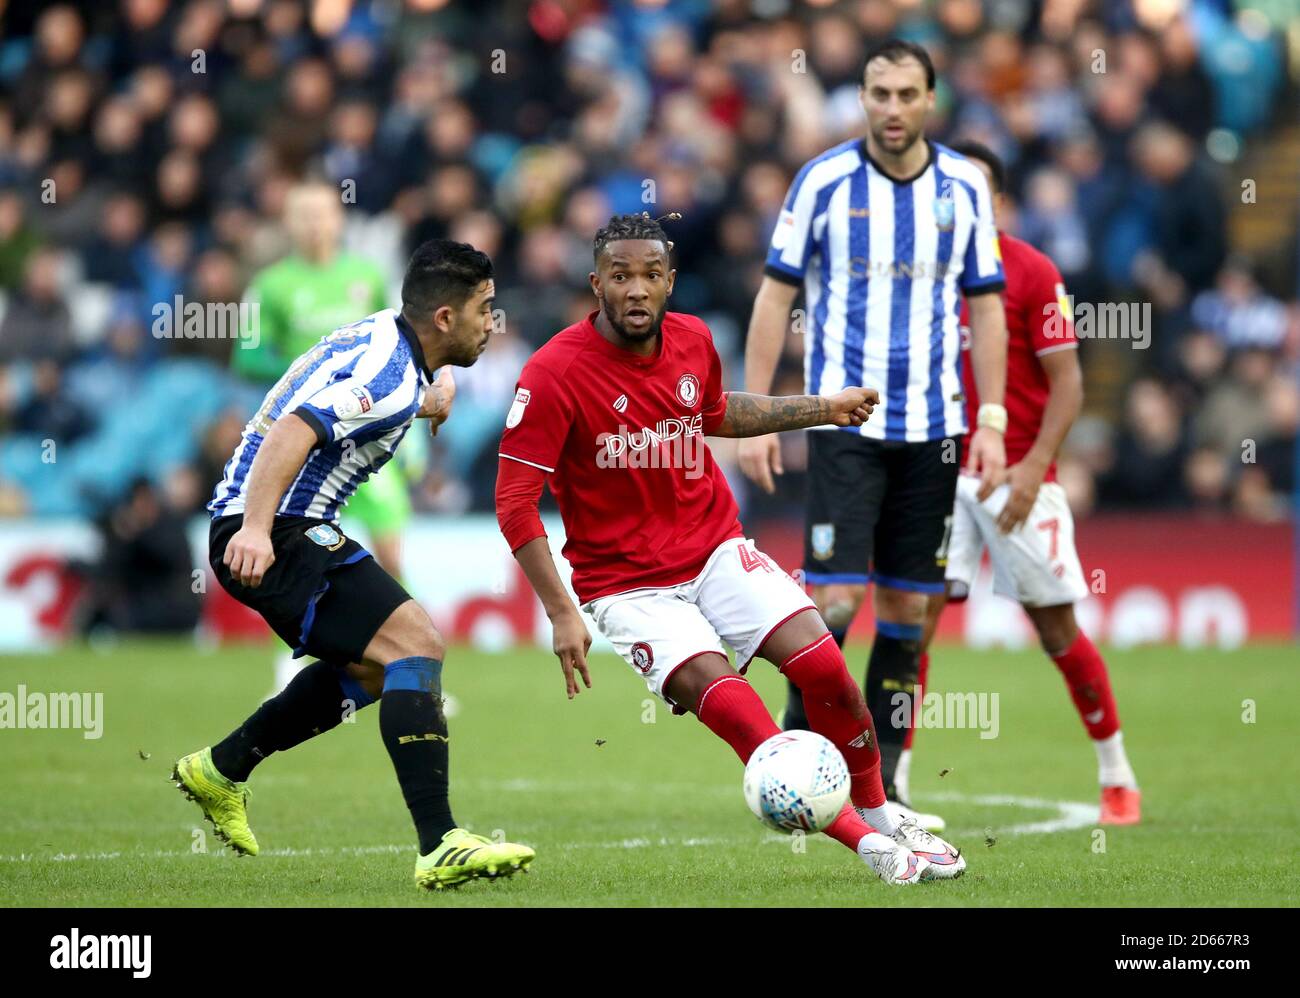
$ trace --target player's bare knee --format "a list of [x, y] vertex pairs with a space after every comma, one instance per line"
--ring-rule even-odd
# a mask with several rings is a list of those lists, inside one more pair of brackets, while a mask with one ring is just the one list
[[922, 649], [928, 649], [931, 643], [938, 624], [939, 619], [948, 601], [948, 597], [946, 592], [940, 594], [928, 595], [926, 602], [926, 609], [922, 640]]
[[702, 693], [717, 679], [727, 675], [736, 675], [735, 671], [725, 657], [715, 653], [708, 653], [696, 656], [680, 666], [669, 679], [664, 688], [665, 696], [679, 706], [692, 712], [697, 711]]
[[866, 589], [865, 585], [853, 585], [837, 584], [816, 587], [814, 591], [814, 601], [828, 628], [834, 631], [847, 629], [851, 623], [865, 599]]
[[393, 617], [402, 616], [398, 624], [401, 657], [426, 657], [442, 661], [446, 652], [446, 644], [425, 610], [415, 600], [410, 600], [395, 612]]
[[829, 626], [813, 607], [807, 607], [805, 611], [796, 613], [777, 628], [758, 649], [755, 657], [765, 659], [780, 668], [790, 656], [808, 647], [826, 634]]
[[878, 585], [875, 591], [874, 603], [877, 619], [898, 623], [920, 625], [924, 624], [927, 607], [927, 597], [925, 593]]
[[1077, 638], [1078, 629], [1072, 605], [1067, 604], [1059, 606], [1032, 608], [1025, 608], [1035, 628], [1044, 651], [1050, 655], [1057, 655], [1068, 649]]
[[434, 659], [442, 661], [446, 653], [446, 643], [423, 608], [413, 600], [408, 600], [393, 612], [366, 649], [365, 661], [383, 666], [397, 660], [416, 657]]
[[427, 656], [441, 661], [445, 659], [447, 648], [446, 642], [438, 630], [434, 627], [430, 621], [428, 627], [428, 633], [421, 639], [428, 647]]

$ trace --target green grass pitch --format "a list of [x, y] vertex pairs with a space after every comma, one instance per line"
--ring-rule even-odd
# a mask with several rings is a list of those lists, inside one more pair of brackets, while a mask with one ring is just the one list
[[[966, 877], [905, 890], [887, 888], [845, 849], [817, 835], [801, 843], [766, 831], [749, 815], [740, 792], [741, 768], [731, 752], [691, 718], [675, 718], [609, 653], [592, 656], [595, 687], [568, 703], [554, 657], [538, 649], [491, 655], [458, 648], [449, 653], [443, 681], [461, 705], [452, 722], [452, 792], [457, 820], [487, 835], [498, 829], [539, 852], [531, 874], [430, 896], [411, 885], [415, 839], [377, 730], [377, 710], [262, 765], [252, 778], [251, 816], [263, 853], [243, 860], [227, 853], [167, 779], [174, 757], [219, 739], [250, 711], [270, 684], [270, 648], [203, 650], [177, 643], [129, 643], [104, 651], [72, 647], [51, 655], [0, 657], [0, 691], [103, 691], [104, 729], [98, 741], [71, 730], [0, 730], [0, 899], [8, 905], [129, 906], [420, 905], [424, 906], [711, 905], [781, 906], [998, 905], [1212, 906], [1296, 904], [1300, 817], [1295, 736], [1300, 715], [1300, 677], [1294, 645], [1252, 647], [1229, 653], [1158, 648], [1108, 652], [1127, 744], [1144, 791], [1144, 825], [1096, 832], [1095, 758], [1054, 668], [1040, 653], [936, 649], [931, 689], [998, 692], [1000, 731], [992, 740], [971, 729], [922, 731], [911, 778], [917, 805], [946, 815], [951, 839], [968, 853]], [[757, 662], [750, 676], [775, 712], [780, 710], [783, 684], [770, 666]], [[850, 667], [860, 673], [867, 649], [852, 647]]]

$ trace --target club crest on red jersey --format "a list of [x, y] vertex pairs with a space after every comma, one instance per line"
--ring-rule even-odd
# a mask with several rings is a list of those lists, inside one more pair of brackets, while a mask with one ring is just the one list
[[647, 674], [653, 666], [654, 657], [651, 647], [645, 642], [637, 642], [632, 646], [630, 654], [633, 665], [643, 674]]
[[676, 394], [678, 401], [688, 408], [692, 408], [698, 403], [700, 390], [698, 379], [692, 374], [683, 374], [677, 383]]

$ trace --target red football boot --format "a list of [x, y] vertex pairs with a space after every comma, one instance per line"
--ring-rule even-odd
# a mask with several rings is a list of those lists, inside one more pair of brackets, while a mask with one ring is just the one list
[[1134, 825], [1140, 823], [1140, 808], [1141, 794], [1139, 790], [1120, 786], [1104, 786], [1101, 791], [1100, 825]]

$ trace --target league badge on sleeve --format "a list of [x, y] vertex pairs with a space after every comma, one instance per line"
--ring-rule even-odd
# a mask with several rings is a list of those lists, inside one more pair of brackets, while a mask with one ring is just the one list
[[365, 387], [339, 385], [330, 389], [333, 399], [331, 407], [336, 417], [340, 420], [350, 420], [370, 411], [373, 407], [373, 397]]
[[1057, 298], [1057, 304], [1061, 314], [1067, 321], [1073, 322], [1072, 296], [1068, 295], [1062, 282], [1056, 282], [1054, 288]]
[[514, 428], [520, 423], [524, 415], [525, 408], [530, 400], [531, 394], [529, 390], [520, 388], [517, 392], [513, 403], [508, 413], [506, 424], [506, 428]]

